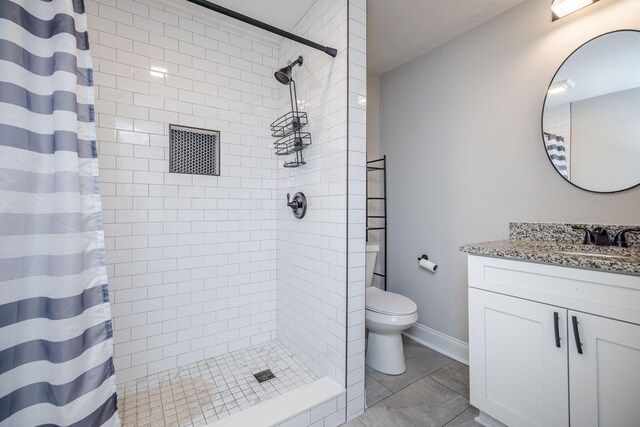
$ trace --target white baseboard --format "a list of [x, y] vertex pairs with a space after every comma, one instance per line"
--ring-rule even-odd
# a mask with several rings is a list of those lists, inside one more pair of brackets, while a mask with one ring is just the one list
[[466, 365], [469, 365], [469, 350], [468, 343], [462, 341], [458, 339], [442, 333], [419, 323], [404, 332], [404, 335], [426, 346]]
[[479, 410], [479, 414], [474, 420], [478, 423], [485, 427], [509, 427], [492, 417], [485, 413]]

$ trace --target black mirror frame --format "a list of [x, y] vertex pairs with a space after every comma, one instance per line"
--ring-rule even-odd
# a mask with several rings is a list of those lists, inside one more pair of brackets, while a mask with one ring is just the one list
[[588, 192], [599, 194], [612, 194], [630, 190], [639, 186], [640, 186], [640, 182], [632, 186], [620, 190], [610, 191], [601, 191], [591, 190], [580, 186], [574, 183], [561, 174], [556, 168], [548, 154], [546, 142], [544, 134], [544, 115], [547, 97], [548, 97], [548, 90], [551, 86], [557, 75], [567, 61], [580, 49], [594, 40], [612, 34], [622, 32], [633, 32], [640, 33], [640, 30], [632, 29], [622, 29], [620, 30], [616, 30], [604, 33], [590, 39], [579, 46], [570, 54], [565, 59], [560, 65], [554, 74], [547, 88], [543, 102], [540, 124], [540, 128], [544, 150], [548, 160], [555, 172], [559, 174], [563, 179], [575, 187]]

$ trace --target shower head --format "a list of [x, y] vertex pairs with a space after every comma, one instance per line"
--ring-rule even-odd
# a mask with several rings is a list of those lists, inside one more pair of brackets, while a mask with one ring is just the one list
[[294, 62], [290, 62], [287, 66], [283, 67], [274, 73], [274, 77], [275, 77], [277, 81], [284, 85], [288, 85], [292, 80], [292, 70], [295, 65], [302, 65], [303, 61], [303, 57], [299, 56]]

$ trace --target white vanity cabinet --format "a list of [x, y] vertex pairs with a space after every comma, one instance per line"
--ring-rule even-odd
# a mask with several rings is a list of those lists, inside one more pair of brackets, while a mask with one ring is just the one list
[[[536, 426], [616, 427], [640, 425], [640, 276], [634, 276], [469, 255], [469, 335], [471, 403], [483, 413], [509, 426], [519, 427]], [[574, 320], [578, 334], [576, 339]]]

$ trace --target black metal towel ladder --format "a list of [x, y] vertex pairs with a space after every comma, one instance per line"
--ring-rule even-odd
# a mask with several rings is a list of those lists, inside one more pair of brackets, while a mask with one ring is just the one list
[[[384, 231], [384, 274], [375, 272], [374, 275], [384, 278], [384, 289], [387, 289], [387, 242], [387, 207], [386, 164], [386, 155], [379, 159], [367, 161], [367, 173], [372, 172], [382, 172], [383, 176], [382, 189], [382, 197], [378, 196], [374, 197], [369, 197], [369, 189], [368, 178], [367, 181], [367, 187], [366, 191], [367, 195], [366, 220], [367, 242], [368, 240], [369, 231]], [[369, 201], [375, 201], [382, 202], [383, 206], [382, 207], [383, 214], [369, 215]], [[383, 220], [384, 225], [379, 225], [377, 220], [375, 226], [369, 226], [369, 219]], [[379, 212], [379, 207], [377, 207], [375, 212]]]

